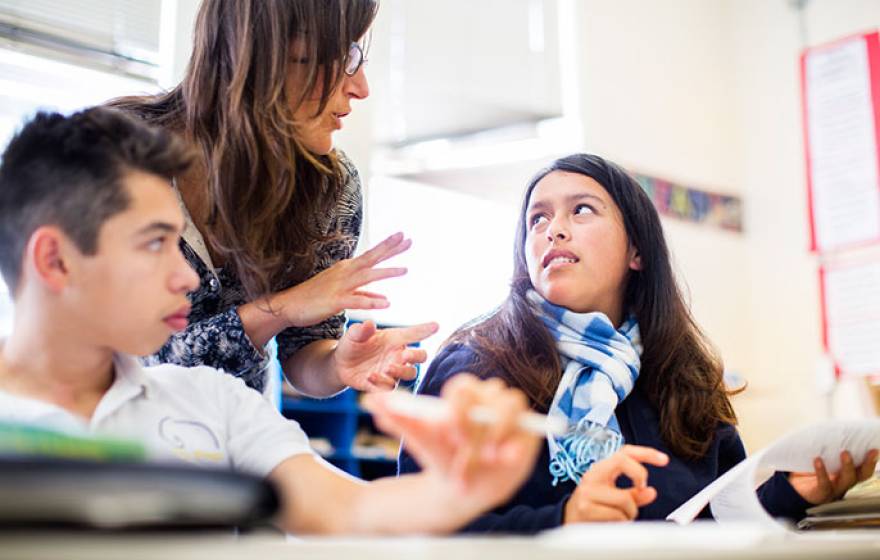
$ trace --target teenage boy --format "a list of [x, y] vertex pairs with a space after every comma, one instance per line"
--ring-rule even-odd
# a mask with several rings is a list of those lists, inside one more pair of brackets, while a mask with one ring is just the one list
[[[422, 473], [366, 484], [339, 471], [313, 453], [302, 430], [239, 380], [206, 367], [188, 369], [170, 365], [144, 369], [133, 356], [152, 354], [172, 332], [185, 327], [189, 305], [186, 296], [199, 282], [177, 247], [185, 223], [169, 178], [187, 168], [189, 157], [178, 142], [166, 132], [148, 127], [112, 109], [95, 108], [69, 116], [39, 113], [9, 144], [0, 167], [0, 271], [15, 301], [13, 334], [0, 343], [0, 419], [65, 429], [142, 439], [153, 457], [219, 465], [267, 476], [278, 488], [282, 499], [281, 527], [296, 533], [399, 533], [452, 531], [480, 513], [506, 501], [530, 472], [539, 440], [514, 428], [516, 416], [527, 409], [522, 393], [464, 375], [445, 394], [456, 414], [448, 421], [416, 421], [392, 413], [379, 395], [373, 401], [378, 424], [395, 435], [406, 435], [409, 447], [426, 467]], [[482, 430], [466, 420], [468, 408], [477, 404], [491, 407], [501, 422]]]

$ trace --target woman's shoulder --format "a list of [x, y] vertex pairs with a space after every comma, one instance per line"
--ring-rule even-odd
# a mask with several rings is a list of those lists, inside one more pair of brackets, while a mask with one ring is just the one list
[[335, 154], [343, 180], [344, 190], [354, 192], [360, 193], [361, 185], [361, 181], [358, 169], [350, 157], [343, 151], [343, 150], [336, 148]]
[[363, 199], [361, 181], [356, 167], [349, 157], [341, 150], [335, 152], [342, 179], [334, 211], [335, 227], [350, 236], [355, 240], [360, 236], [361, 225], [363, 212]]

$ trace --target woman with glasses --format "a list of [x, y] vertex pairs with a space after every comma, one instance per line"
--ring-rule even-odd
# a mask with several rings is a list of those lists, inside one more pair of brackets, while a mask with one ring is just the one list
[[375, 0], [204, 0], [194, 30], [194, 50], [185, 76], [178, 86], [158, 96], [122, 98], [111, 102], [151, 123], [177, 132], [195, 149], [199, 163], [173, 181], [189, 220], [181, 247], [202, 281], [191, 295], [190, 327], [176, 334], [148, 363], [168, 362], [186, 366], [209, 365], [239, 377], [256, 390], [263, 390], [271, 358], [267, 343], [275, 337], [282, 370], [300, 391], [317, 396], [333, 394], [348, 385], [364, 390], [392, 387], [398, 379], [415, 376], [414, 364], [424, 361], [426, 353], [406, 346], [435, 332], [435, 324], [378, 331], [370, 321], [344, 331], [346, 309], [387, 308], [385, 296], [360, 289], [365, 284], [405, 273], [403, 268], [380, 268], [379, 264], [410, 247], [401, 233], [391, 237], [359, 257], [352, 258], [361, 227], [362, 211], [361, 185], [357, 170], [342, 152], [334, 149], [332, 136], [352, 110], [352, 103], [370, 94], [364, 71], [364, 40], [378, 8]]

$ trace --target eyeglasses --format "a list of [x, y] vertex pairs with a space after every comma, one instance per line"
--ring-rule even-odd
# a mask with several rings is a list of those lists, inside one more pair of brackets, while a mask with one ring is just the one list
[[350, 47], [345, 59], [344, 68], [344, 73], [349, 76], [354, 76], [359, 70], [362, 65], [368, 60], [363, 57], [365, 56], [361, 47], [358, 43], [353, 42]]

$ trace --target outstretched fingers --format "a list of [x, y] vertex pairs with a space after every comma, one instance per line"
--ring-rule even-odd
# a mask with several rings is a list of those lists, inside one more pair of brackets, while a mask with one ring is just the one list
[[357, 291], [345, 298], [341, 301], [343, 309], [383, 309], [388, 308], [390, 304], [386, 297], [378, 294], [368, 293]]
[[407, 273], [408, 269], [404, 267], [392, 267], [388, 268], [368, 268], [356, 271], [351, 278], [351, 282], [359, 286], [364, 286], [379, 281], [391, 278], [399, 277], [403, 276]]
[[427, 351], [419, 348], [414, 348], [408, 347], [401, 352], [400, 359], [402, 363], [411, 364], [415, 364], [424, 363], [427, 359]]
[[436, 333], [440, 326], [435, 322], [429, 322], [405, 327], [398, 327], [386, 329], [387, 335], [393, 344], [404, 346], [415, 343], [420, 342]]
[[417, 370], [414, 366], [403, 364], [392, 364], [387, 367], [387, 374], [397, 380], [403, 380], [407, 381], [414, 380], [417, 376]]
[[392, 235], [354, 259], [352, 261], [362, 268], [371, 268], [382, 262], [402, 253], [411, 247], [412, 241], [405, 238], [403, 233], [399, 232]]

